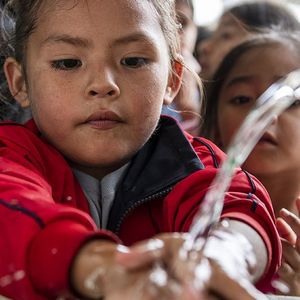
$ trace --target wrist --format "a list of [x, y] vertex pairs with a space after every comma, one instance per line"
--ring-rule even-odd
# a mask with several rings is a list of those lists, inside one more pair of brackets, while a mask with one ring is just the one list
[[70, 281], [74, 292], [82, 297], [89, 299], [100, 299], [105, 293], [105, 279], [112, 270], [114, 266], [115, 255], [117, 244], [109, 241], [99, 240], [92, 240], [82, 246], [77, 253], [70, 268]]

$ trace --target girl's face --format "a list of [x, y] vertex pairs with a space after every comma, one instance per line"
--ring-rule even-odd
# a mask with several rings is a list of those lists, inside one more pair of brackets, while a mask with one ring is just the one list
[[251, 35], [241, 23], [233, 16], [227, 13], [221, 17], [220, 21], [217, 27], [212, 36], [207, 39], [201, 43], [200, 50], [201, 77], [205, 79], [211, 79], [223, 59], [228, 52], [237, 45], [245, 40]]
[[182, 29], [180, 32], [181, 43], [181, 47], [182, 51], [187, 51], [191, 53], [193, 53], [197, 35], [197, 28], [193, 20], [193, 13], [187, 2], [183, 1], [176, 1], [176, 11], [178, 18], [178, 20], [182, 27]]
[[154, 9], [149, 1], [137, 0], [80, 0], [75, 6], [73, 0], [46, 1], [39, 18], [36, 29], [29, 38], [26, 55], [26, 87], [17, 64], [13, 62], [6, 62], [6, 72], [11, 89], [21, 90], [17, 97], [24, 107], [29, 102], [36, 123], [43, 135], [78, 168], [99, 178], [124, 164], [139, 150], [152, 134], [157, 124], [164, 100], [168, 104], [173, 98], [178, 89], [179, 81], [175, 75], [170, 75], [170, 63], [167, 45]]
[[[248, 51], [239, 58], [232, 70], [227, 77], [220, 92], [218, 108], [218, 127], [221, 144], [226, 148], [237, 130], [255, 103], [256, 100], [272, 83], [293, 70], [300, 67], [300, 58], [290, 46], [286, 45], [272, 44], [273, 45], [263, 46]], [[280, 172], [289, 171], [294, 169], [299, 169], [300, 163], [299, 148], [300, 150], [300, 108], [299, 103], [296, 103], [276, 118], [256, 146], [244, 165], [247, 170], [258, 176]]]

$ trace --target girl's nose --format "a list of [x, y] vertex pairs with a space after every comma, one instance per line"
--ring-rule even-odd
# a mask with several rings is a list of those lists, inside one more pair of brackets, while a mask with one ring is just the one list
[[116, 82], [112, 73], [108, 70], [101, 70], [91, 76], [91, 78], [86, 89], [86, 94], [88, 97], [97, 98], [114, 98], [119, 96], [120, 95], [120, 91], [119, 87]]
[[276, 125], [280, 116], [274, 116], [271, 121], [269, 127]]

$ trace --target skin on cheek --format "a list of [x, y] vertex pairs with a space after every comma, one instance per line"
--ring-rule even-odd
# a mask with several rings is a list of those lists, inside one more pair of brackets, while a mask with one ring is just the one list
[[223, 148], [224, 149], [226, 149], [232, 140], [237, 131], [241, 125], [244, 119], [243, 115], [241, 115], [238, 119], [236, 114], [225, 109], [221, 107], [219, 112], [218, 115], [218, 131], [219, 141]]

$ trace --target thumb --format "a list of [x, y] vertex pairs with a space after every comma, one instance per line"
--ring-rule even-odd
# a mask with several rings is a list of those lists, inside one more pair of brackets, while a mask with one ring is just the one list
[[152, 239], [140, 243], [130, 248], [126, 248], [125, 251], [117, 251], [115, 258], [117, 263], [123, 267], [128, 270], [134, 270], [146, 267], [152, 264], [156, 261], [163, 257], [164, 247], [164, 242], [158, 239]]

